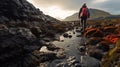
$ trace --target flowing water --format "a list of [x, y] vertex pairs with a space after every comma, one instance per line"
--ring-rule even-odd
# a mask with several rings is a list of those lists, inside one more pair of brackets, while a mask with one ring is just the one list
[[67, 37], [69, 38], [64, 38], [61, 34], [60, 39], [60, 41], [54, 41], [53, 44], [54, 44], [58, 47], [65, 49], [65, 52], [67, 57], [71, 56], [75, 56], [77, 60], [78, 59], [79, 61], [80, 57], [80, 53], [78, 49], [78, 47], [83, 43], [82, 39], [83, 41], [83, 37], [77, 37], [77, 36], [82, 34], [79, 32], [74, 32], [77, 30], [76, 29], [66, 32], [67, 33], [70, 35], [72, 35], [72, 37], [71, 38]]
[[[65, 33], [69, 33], [67, 34], [71, 35], [73, 36], [71, 38], [67, 37], [69, 38], [64, 38], [62, 34], [59, 38], [60, 38], [60, 41], [53, 41], [53, 44], [55, 44], [55, 46], [62, 48], [65, 50], [66, 58], [62, 59], [57, 59], [53, 61], [53, 62], [48, 65], [50, 67], [56, 67], [57, 64], [65, 62], [63, 63], [66, 63], [68, 58], [72, 56], [73, 57], [75, 57], [75, 60], [80, 62], [81, 64], [82, 62], [81, 66], [82, 64], [82, 67], [99, 67], [100, 62], [97, 60], [93, 58], [86, 55], [84, 55], [84, 56], [80, 54], [80, 52], [78, 48], [84, 44], [86, 44], [84, 43], [88, 40], [83, 36], [82, 36], [80, 32], [76, 32], [75, 33], [76, 29], [72, 30], [69, 31]], [[43, 50], [47, 51], [49, 50], [46, 50], [46, 47], [42, 47], [44, 48], [40, 50], [42, 50], [45, 51]], [[70, 66], [66, 66], [64, 67], [68, 67]], [[79, 38], [78, 36], [79, 34]]]

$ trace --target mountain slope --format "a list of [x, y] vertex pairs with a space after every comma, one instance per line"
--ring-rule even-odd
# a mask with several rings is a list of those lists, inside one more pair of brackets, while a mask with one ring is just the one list
[[[36, 8], [30, 3], [26, 0], [0, 0], [0, 23], [6, 23], [4, 22], [9, 23], [10, 23], [11, 20], [17, 20], [22, 21], [33, 22], [33, 21], [37, 22], [36, 26], [37, 25], [41, 23], [53, 21], [51, 22], [58, 22], [60, 21], [52, 17], [45, 15], [43, 12]], [[34, 24], [36, 23], [31, 23]]]
[[[41, 58], [45, 58], [46, 54], [45, 55], [45, 56], [41, 54], [40, 53], [39, 51], [42, 46], [46, 44], [45, 39], [43, 40], [44, 37], [52, 36], [51, 38], [54, 38], [55, 34], [56, 31], [52, 29], [53, 30], [49, 29], [52, 25], [49, 24], [54, 23], [59, 24], [60, 21], [50, 16], [44, 14], [43, 12], [36, 8], [26, 0], [0, 0], [0, 67], [41, 67], [39, 65], [42, 60]], [[49, 57], [47, 54], [47, 58]], [[53, 55], [56, 56], [56, 55], [57, 54]], [[51, 40], [53, 39], [49, 39]], [[52, 44], [51, 46], [53, 46]]]
[[[90, 18], [94, 18], [103, 17], [110, 16], [111, 14], [107, 12], [101, 10], [95, 9], [89, 9], [90, 14]], [[79, 20], [78, 17], [78, 12], [70, 16], [65, 18], [64, 21], [70, 21]]]

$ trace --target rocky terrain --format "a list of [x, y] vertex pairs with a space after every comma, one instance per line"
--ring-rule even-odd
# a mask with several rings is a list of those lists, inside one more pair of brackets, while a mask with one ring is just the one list
[[[66, 22], [62, 22], [54, 18], [44, 14], [43, 12], [36, 8], [26, 0], [0, 0], [0, 66], [3, 67], [82, 67], [102, 67], [111, 67], [108, 65], [112, 65], [113, 67], [117, 66], [119, 67], [120, 66], [119, 59], [119, 48], [120, 42], [119, 44], [120, 32], [120, 24], [100, 25], [95, 25], [94, 26], [90, 25], [89, 24], [84, 34], [81, 34], [81, 29], [79, 25], [78, 24], [79, 20], [77, 23]], [[67, 39], [65, 40], [61, 40], [60, 36], [62, 36]], [[57, 43], [53, 42], [55, 41], [59, 42]], [[72, 33], [70, 32], [68, 31], [72, 31]]]
[[57, 58], [62, 58], [62, 56], [58, 53], [42, 53], [39, 51], [42, 46], [47, 46], [48, 49], [53, 51], [55, 50], [59, 51], [60, 48], [57, 47], [52, 44], [47, 44], [47, 42], [57, 39], [58, 39], [56, 35], [57, 33], [61, 33], [67, 31], [66, 29], [67, 27], [72, 28], [70, 25], [63, 23], [60, 21], [56, 19], [44, 14], [43, 12], [36, 8], [31, 4], [25, 0], [0, 0], [0, 43], [1, 41], [0, 48], [0, 63], [1, 67], [38, 67], [40, 62], [53, 60]]
[[87, 53], [91, 56], [101, 61], [102, 62], [101, 66], [102, 64], [102, 67], [111, 67], [109, 66], [115, 67], [115, 66], [119, 67], [119, 56], [120, 58], [119, 52], [119, 48], [120, 42], [119, 44], [120, 40], [119, 42], [120, 36], [119, 38], [120, 34], [120, 25], [118, 24], [114, 25], [110, 25], [102, 26], [98, 26], [90, 28], [85, 29], [87, 30], [84, 35], [85, 36], [89, 38], [89, 42], [86, 44], [87, 46], [86, 45], [87, 49]]

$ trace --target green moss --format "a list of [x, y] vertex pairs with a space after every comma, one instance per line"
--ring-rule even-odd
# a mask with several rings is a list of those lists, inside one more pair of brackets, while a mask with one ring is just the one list
[[[117, 63], [116, 59], [117, 61], [119, 57], [120, 59], [120, 40], [118, 40], [117, 44], [116, 42], [116, 47], [113, 49], [109, 51], [109, 53], [103, 58], [105, 59], [102, 63], [102, 67], [110, 67], [112, 64], [114, 67], [116, 66], [112, 63], [116, 62]], [[120, 67], [120, 61], [118, 64], [118, 67]]]

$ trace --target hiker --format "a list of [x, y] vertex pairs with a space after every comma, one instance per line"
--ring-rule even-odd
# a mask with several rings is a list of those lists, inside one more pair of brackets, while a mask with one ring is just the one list
[[90, 16], [89, 10], [88, 9], [85, 3], [84, 3], [82, 7], [80, 8], [79, 15], [78, 14], [79, 19], [81, 19], [82, 28], [81, 32], [84, 32], [85, 31], [87, 18], [91, 17]]

